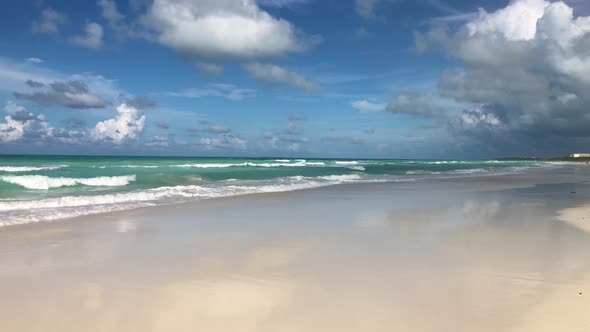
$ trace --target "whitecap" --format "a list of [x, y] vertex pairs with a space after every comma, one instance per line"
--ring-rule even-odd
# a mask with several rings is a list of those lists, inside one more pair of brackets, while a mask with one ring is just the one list
[[54, 178], [41, 175], [24, 175], [22, 176], [0, 176], [0, 180], [9, 183], [19, 185], [28, 189], [41, 190], [45, 190], [67, 186], [85, 185], [88, 186], [103, 186], [108, 187], [119, 186], [123, 186], [127, 185], [131, 182], [136, 180], [136, 175], [105, 177], [83, 178], [76, 178], [58, 177]]
[[57, 165], [53, 166], [0, 166], [0, 171], [3, 172], [24, 172], [39, 171], [54, 170], [62, 168], [67, 167], [67, 165]]

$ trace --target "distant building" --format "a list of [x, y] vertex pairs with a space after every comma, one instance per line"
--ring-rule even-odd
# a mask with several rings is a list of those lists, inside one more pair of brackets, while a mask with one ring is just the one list
[[575, 158], [590, 158], [590, 154], [586, 153], [574, 153], [576, 154], [572, 154], [568, 157]]

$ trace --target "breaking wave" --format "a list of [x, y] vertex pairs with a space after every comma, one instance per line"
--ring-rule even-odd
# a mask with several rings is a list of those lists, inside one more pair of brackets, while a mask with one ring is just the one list
[[60, 177], [56, 178], [40, 175], [23, 175], [21, 176], [0, 176], [0, 180], [9, 183], [18, 185], [28, 189], [39, 190], [48, 190], [48, 189], [79, 185], [112, 187], [119, 186], [124, 186], [136, 180], [136, 175], [105, 177], [83, 178], [72, 178]]
[[67, 167], [67, 165], [57, 165], [55, 166], [0, 166], [0, 172], [24, 172], [41, 171], [54, 170], [62, 168]]

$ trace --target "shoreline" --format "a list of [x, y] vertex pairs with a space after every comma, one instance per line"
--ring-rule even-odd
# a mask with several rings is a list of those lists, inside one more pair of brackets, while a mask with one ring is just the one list
[[[183, 201], [167, 203], [148, 204], [143, 206], [117, 208], [113, 210], [104, 212], [100, 211], [77, 215], [62, 217], [46, 220], [17, 222], [10, 224], [0, 224], [0, 233], [4, 228], [23, 227], [26, 225], [35, 225], [47, 223], [60, 222], [75, 219], [82, 219], [97, 216], [104, 216], [131, 211], [146, 209], [154, 209], [170, 207], [177, 207], [182, 208], [183, 206], [222, 199], [230, 199], [260, 195], [274, 195], [305, 191], [322, 190], [327, 188], [343, 186], [344, 189], [348, 186], [356, 187], [371, 186], [392, 186], [390, 185], [402, 186], [407, 183], [415, 183], [421, 185], [427, 185], [430, 183], [446, 183], [450, 185], [467, 186], [471, 183], [477, 184], [468, 190], [492, 190], [522, 188], [541, 184], [560, 183], [564, 183], [568, 181], [564, 178], [557, 176], [549, 178], [545, 175], [553, 170], [542, 169], [528, 169], [522, 172], [491, 174], [438, 176], [430, 178], [405, 179], [386, 181], [378, 181], [344, 182], [331, 184], [319, 185], [314, 187], [291, 189], [282, 191], [270, 192], [255, 192], [216, 197], [199, 198]], [[482, 182], [486, 182], [484, 187], [480, 186]], [[568, 169], [568, 166], [556, 168]]]
[[363, 328], [378, 332], [384, 331], [544, 331], [539, 327], [563, 327], [557, 330], [573, 331], [587, 322], [582, 314], [588, 304], [585, 289], [590, 271], [590, 235], [557, 219], [558, 211], [590, 202], [590, 189], [585, 180], [590, 171], [571, 171], [441, 180], [424, 182], [348, 184], [286, 192], [243, 195], [79, 217], [61, 221], [6, 227], [0, 231], [0, 313], [0, 323], [11, 331], [97, 331], [112, 330], [193, 331], [196, 327], [207, 330], [268, 332], [280, 330], [317, 331], [357, 331]]

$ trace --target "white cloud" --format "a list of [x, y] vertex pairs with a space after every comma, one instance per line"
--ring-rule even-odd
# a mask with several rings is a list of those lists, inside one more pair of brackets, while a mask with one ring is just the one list
[[491, 14], [480, 8], [479, 17], [466, 25], [471, 37], [478, 35], [487, 35], [500, 34], [507, 40], [513, 41], [520, 40], [530, 40], [535, 38], [537, 21], [544, 15], [545, 9], [550, 3], [544, 0], [513, 0], [510, 5]]
[[144, 25], [155, 34], [155, 40], [162, 44], [175, 49], [183, 55], [205, 62], [222, 62], [236, 60], [240, 61], [285, 55], [290, 52], [303, 50], [304, 44], [297, 38], [294, 27], [286, 20], [274, 18], [268, 13], [260, 9], [254, 0], [203, 0], [199, 1], [183, 0], [154, 0], [143, 20]]
[[0, 122], [0, 142], [7, 143], [23, 142], [29, 144], [42, 144], [51, 141], [63, 143], [77, 143], [86, 135], [82, 132], [76, 131], [69, 131], [53, 127], [45, 120], [45, 116], [41, 114], [35, 115], [29, 112], [23, 107], [12, 102], [8, 102], [5, 106], [4, 111], [9, 114], [4, 117], [4, 122]]
[[383, 103], [379, 103], [366, 100], [358, 100], [351, 103], [352, 107], [362, 112], [367, 112], [384, 111], [387, 106], [387, 104]]
[[30, 58], [26, 58], [25, 61], [29, 63], [39, 64], [45, 62], [42, 59], [34, 57], [28, 57]]
[[40, 19], [33, 22], [32, 27], [33, 32], [39, 33], [43, 33], [56, 34], [59, 32], [59, 26], [63, 24], [67, 21], [67, 17], [63, 14], [51, 8], [47, 8], [42, 11]]
[[176, 92], [168, 92], [167, 95], [177, 97], [192, 98], [215, 97], [219, 97], [231, 100], [241, 100], [247, 98], [255, 97], [256, 91], [252, 89], [235, 87], [237, 86], [230, 84], [217, 84], [210, 84], [204, 88], [192, 88], [186, 89]]
[[8, 115], [4, 117], [4, 122], [0, 122], [0, 142], [13, 142], [21, 139], [27, 130], [31, 127], [34, 116], [30, 113], [26, 112], [25, 108], [17, 105], [11, 102], [8, 102], [4, 109]]
[[71, 42], [77, 45], [89, 48], [96, 49], [103, 47], [103, 29], [101, 25], [97, 23], [92, 22], [88, 22], [85, 27], [85, 36], [74, 36], [70, 38]]
[[125, 104], [121, 104], [117, 109], [118, 114], [115, 118], [102, 121], [97, 123], [95, 127], [91, 130], [90, 135], [93, 140], [100, 141], [110, 141], [116, 144], [122, 144], [123, 142], [137, 138], [142, 133], [144, 126], [146, 117], [140, 113], [137, 109], [130, 107]]
[[465, 111], [460, 114], [458, 118], [461, 126], [466, 127], [475, 127], [479, 125], [483, 125], [496, 126], [500, 125], [500, 121], [496, 115], [492, 113], [486, 113], [480, 109], [476, 109], [469, 111]]
[[252, 63], [243, 64], [242, 67], [252, 78], [271, 83], [277, 83], [284, 84], [309, 91], [316, 91], [320, 89], [319, 85], [313, 82], [307, 80], [299, 74], [289, 71], [284, 68], [274, 65], [254, 62]]

